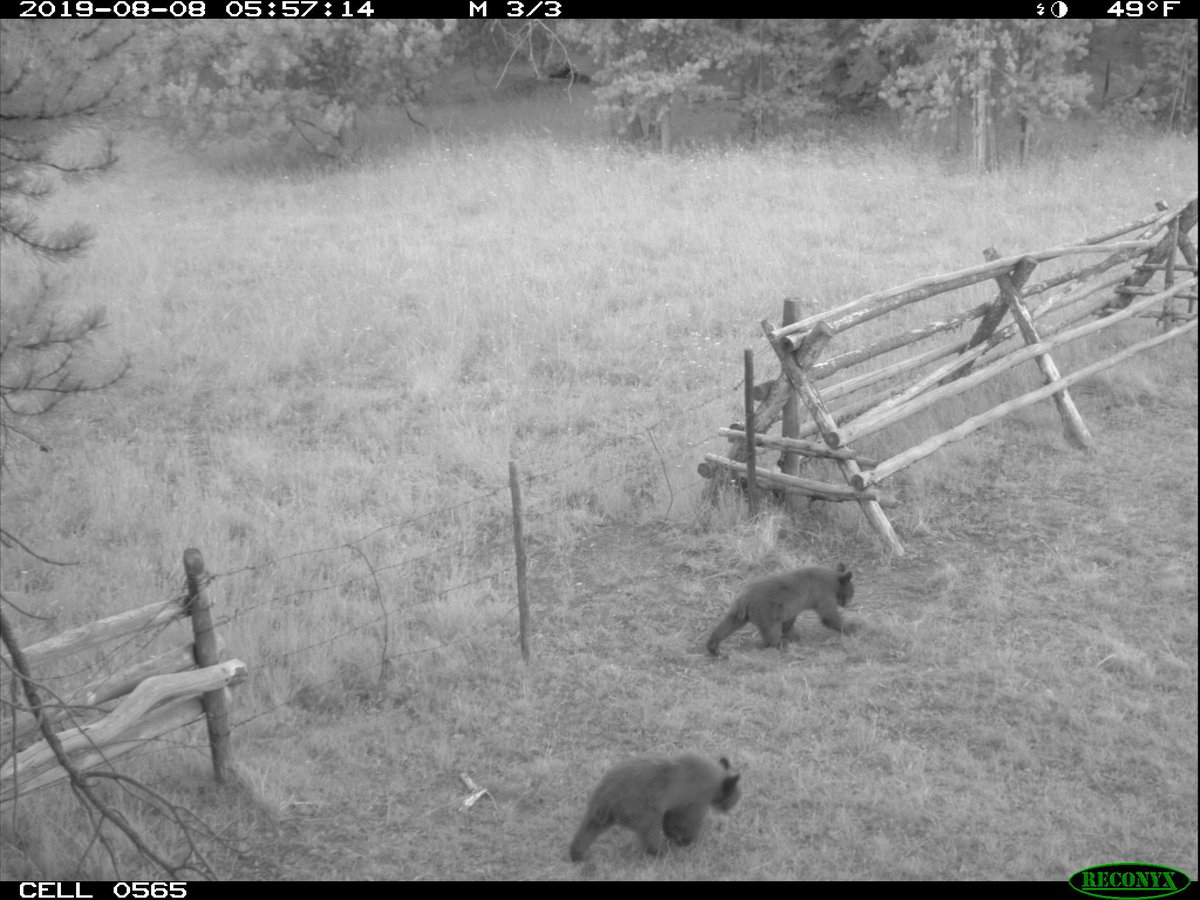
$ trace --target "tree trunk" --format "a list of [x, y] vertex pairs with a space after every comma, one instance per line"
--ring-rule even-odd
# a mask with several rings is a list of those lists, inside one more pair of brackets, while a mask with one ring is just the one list
[[632, 108], [623, 106], [610, 118], [610, 128], [612, 135], [620, 141], [637, 143], [645, 139], [645, 134], [640, 117]]
[[990, 102], [991, 88], [991, 61], [990, 54], [982, 28], [976, 32], [980, 45], [977, 58], [976, 81], [972, 104], [973, 120], [973, 149], [974, 163], [976, 170], [981, 172], [990, 171], [994, 160], [990, 149], [994, 147], [994, 120]]
[[672, 143], [671, 115], [672, 97], [668, 97], [665, 103], [660, 106], [657, 116], [657, 120], [660, 142], [660, 150], [663, 155], [670, 155]]

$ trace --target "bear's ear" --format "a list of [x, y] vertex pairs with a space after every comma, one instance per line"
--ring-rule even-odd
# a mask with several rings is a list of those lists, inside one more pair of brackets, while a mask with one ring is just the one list
[[740, 779], [740, 772], [739, 774], [731, 775], [726, 778], [723, 786], [726, 791], [732, 791], [737, 785]]
[[723, 768], [728, 771], [732, 767], [728, 759], [724, 757], [720, 757], [719, 762]]

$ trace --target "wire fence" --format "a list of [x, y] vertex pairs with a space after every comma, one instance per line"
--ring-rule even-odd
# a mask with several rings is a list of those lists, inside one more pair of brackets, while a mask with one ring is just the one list
[[[461, 529], [457, 537], [446, 540], [438, 529], [455, 527], [454, 516], [478, 508], [491, 508], [497, 517], [510, 515], [507, 509], [493, 509], [507, 492], [518, 493], [515, 483], [496, 484], [455, 502], [414, 512], [348, 539], [262, 558], [239, 567], [214, 571], [203, 576], [203, 588], [225, 587], [214, 626], [237, 641], [244, 635], [259, 636], [258, 646], [240, 648], [257, 676], [280, 672], [285, 684], [300, 662], [311, 659], [317, 672], [333, 658], [331, 649], [354, 640], [361, 651], [361, 637], [370, 634], [379, 640], [380, 679], [386, 677], [390, 662], [468, 643], [503, 641], [516, 608], [511, 544], [477, 528]], [[680, 408], [655, 412], [606, 435], [593, 435], [565, 463], [525, 473], [521, 480], [536, 516], [546, 503], [562, 500], [555, 487], [564, 475], [575, 475], [596, 457], [619, 448], [622, 460], [638, 461], [665, 482], [672, 505], [675, 495], [656, 432], [680, 433], [682, 420], [719, 402], [736, 401], [741, 381]], [[399, 652], [390, 648], [395, 620], [466, 591], [488, 592], [491, 598], [507, 593], [514, 601], [470, 631], [445, 640], [413, 639]], [[58, 697], [70, 697], [69, 687], [99, 672], [118, 670], [146, 654], [167, 627], [165, 623], [128, 636], [113, 648], [91, 654], [86, 664], [53, 673], [37, 673], [41, 684]], [[238, 728], [287, 706], [292, 698], [285, 690], [283, 698], [257, 695], [261, 705], [233, 720]], [[310, 563], [301, 574], [278, 578], [274, 584], [245, 586], [244, 580], [269, 577], [267, 571], [303, 561]], [[674, 443], [691, 451], [709, 443], [727, 440], [710, 427], [694, 429], [700, 439]], [[198, 417], [188, 434], [205, 438], [202, 456], [211, 467], [214, 461], [202, 430], [203, 419]], [[60, 699], [55, 702], [73, 722], [82, 719], [82, 708]], [[307, 672], [304, 684], [309, 688], [336, 683], [342, 675], [313, 680], [314, 672]], [[15, 714], [32, 712], [11, 692], [3, 701]], [[402, 534], [415, 546], [396, 548], [378, 540]], [[536, 547], [528, 554], [533, 568], [541, 561]], [[3, 675], [11, 679], [11, 662], [5, 658]], [[846, 308], [866, 302], [861, 297]], [[264, 624], [259, 618], [277, 616]]]
[[[396, 558], [373, 558], [370, 545], [374, 539], [411, 530], [425, 540], [431, 525], [470, 508], [496, 504], [511, 488], [507, 482], [446, 506], [423, 510], [376, 527], [350, 539], [266, 557], [239, 567], [208, 572], [201, 581], [204, 590], [221, 589], [215, 609], [214, 628], [248, 661], [252, 682], [276, 673], [285, 684], [294, 669], [307, 660], [317, 671], [338, 656], [335, 648], [373, 634], [380, 638], [380, 649], [373, 657], [385, 673], [393, 662], [469, 644], [479, 648], [515, 641], [516, 595], [511, 542], [494, 541], [481, 551], [475, 533], [435, 542]], [[92, 649], [51, 666], [40, 666], [33, 674], [37, 686], [52, 699], [41, 705], [44, 712], [58, 710], [59, 728], [82, 728], [110, 710], [87, 702], [84, 694], [147, 657], [170, 636], [170, 621], [140, 628], [105, 647]], [[546, 487], [616, 446], [649, 445], [654, 452], [634, 454], [667, 475], [654, 434], [714, 404], [736, 400], [739, 384], [704, 396], [695, 403], [590, 442], [566, 463], [521, 475], [531, 505], [537, 506]], [[469, 631], [446, 640], [423, 640], [396, 650], [388, 645], [397, 618], [451, 598], [455, 593], [490, 586], [492, 595], [508, 594], [514, 601]], [[241, 579], [262, 577], [283, 565], [316, 558], [329, 559], [348, 552], [348, 558], [326, 565], [330, 571], [346, 573], [325, 582], [268, 591], [238, 589]], [[0, 702], [7, 733], [0, 735], [0, 765], [19, 752], [17, 716], [33, 717], [35, 711], [22, 697], [9, 655], [0, 656]], [[311, 631], [297, 630], [305, 639], [289, 645], [280, 631], [257, 623], [257, 633], [269, 634], [270, 649], [243, 646], [242, 633], [256, 633], [255, 618], [281, 613], [280, 622], [302, 615], [326, 628], [338, 619], [353, 618], [335, 631], [314, 637]], [[235, 730], [293, 705], [299, 683], [277, 698], [257, 691], [251, 703], [235, 701], [230, 725]], [[187, 744], [158, 735], [148, 738], [124, 760]], [[303, 686], [310, 690], [338, 687], [343, 676], [338, 672], [323, 678], [304, 677]], [[715, 439], [710, 428], [698, 428], [706, 437], [685, 444], [690, 450]], [[160, 601], [185, 606], [188, 594], [173, 592]], [[478, 566], [486, 561], [486, 572], [452, 577], [455, 571]], [[538, 566], [539, 552], [530, 551], [530, 567]], [[335, 608], [321, 597], [347, 600]], [[372, 599], [376, 605], [374, 612], [365, 612]], [[255, 598], [247, 602], [236, 602], [242, 596]], [[103, 759], [104, 749], [92, 747]]]
[[[259, 558], [247, 564], [202, 575], [202, 590], [220, 589], [213, 626], [249, 665], [251, 684], [236, 694], [227, 728], [237, 731], [300, 704], [303, 692], [349, 697], [354, 688], [340, 663], [349, 662], [360, 675], [364, 658], [379, 664], [378, 698], [402, 661], [466, 646], [477, 649], [510, 647], [516, 654], [516, 622], [525, 623], [517, 602], [519, 576], [512, 545], [493, 529], [463, 528], [454, 517], [479, 508], [491, 513], [488, 523], [511, 513], [500, 502], [516, 486], [510, 482], [491, 486], [447, 505], [420, 510], [344, 539]], [[37, 737], [29, 722], [51, 715], [60, 734], [72, 729], [90, 741], [87, 733], [125, 694], [93, 701], [97, 688], [143, 660], [170, 637], [172, 621], [157, 621], [132, 631], [102, 648], [88, 646], [85, 652], [34, 672], [36, 687], [48, 701], [26, 701], [11, 651], [0, 659], [0, 787], [23, 750], [21, 735]], [[520, 479], [535, 515], [561, 501], [559, 478], [576, 474], [597, 456], [619, 450], [622, 461], [634, 461], [665, 482], [672, 505], [676, 496], [657, 435], [671, 430], [675, 448], [693, 449], [727, 440], [710, 427], [697, 427], [698, 441], [679, 441], [682, 420], [721, 402], [736, 404], [740, 382], [681, 408], [655, 414], [605, 435], [593, 436], [565, 463], [525, 473]], [[121, 742], [122, 766], [132, 758], [198, 745], [159, 732]], [[423, 621], [424, 610], [450, 602], [461, 592], [475, 618], [468, 627], [436, 628]], [[114, 742], [85, 747], [93, 771], [118, 772], [104, 748]], [[195, 584], [187, 593], [171, 592], [160, 603], [183, 607], [195, 598]], [[531, 569], [548, 561], [537, 546], [528, 552]], [[170, 720], [175, 731], [203, 717], [183, 715]], [[210, 469], [216, 464], [206, 441], [201, 449]], [[275, 577], [286, 564], [293, 570]], [[459, 531], [446, 539], [443, 529]]]

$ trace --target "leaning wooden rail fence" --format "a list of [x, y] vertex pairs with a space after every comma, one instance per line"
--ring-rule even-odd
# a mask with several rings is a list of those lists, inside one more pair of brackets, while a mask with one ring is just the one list
[[[753, 420], [754, 445], [783, 450], [779, 472], [763, 472], [746, 453], [746, 429], [721, 429], [734, 446], [728, 456], [707, 453], [699, 473], [710, 478], [723, 469], [740, 479], [823, 499], [857, 501], [886, 546], [897, 555], [905, 552], [882, 510], [899, 504], [895, 496], [880, 492], [880, 483], [918, 460], [1015, 410], [1050, 397], [1056, 403], [1069, 443], [1086, 450], [1093, 440], [1070, 396], [1069, 386], [1138, 353], [1195, 329], [1196, 277], [1175, 284], [1175, 271], [1197, 272], [1196, 250], [1187, 234], [1197, 225], [1197, 197], [1109, 232], [1064, 245], [1005, 257], [989, 247], [982, 265], [921, 279], [867, 295], [792, 322], [795, 304], [785, 307], [785, 324], [776, 328], [764, 319], [760, 325], [782, 368], [776, 382], [757, 386], [765, 394], [755, 409], [747, 396], [747, 421]], [[849, 446], [1027, 361], [1035, 362], [1045, 385], [1001, 403], [886, 459], [867, 458]], [[1049, 351], [1140, 315], [1155, 317], [1167, 330], [1068, 375], [1062, 374]], [[884, 317], [932, 297], [990, 280], [999, 290], [991, 300], [913, 327], [887, 327]], [[959, 329], [978, 319], [971, 336], [943, 342], [818, 389], [816, 384], [834, 374]], [[845, 485], [830, 484], [794, 475], [799, 457], [829, 458], [840, 468]], [[818, 362], [830, 341], [874, 320], [882, 320], [881, 335]], [[1029, 285], [1029, 277], [1040, 263], [1069, 256], [1105, 254], [1099, 262], [1078, 266]], [[797, 397], [812, 415], [808, 425], [785, 422], [784, 438], [767, 438], [763, 433], [775, 423]], [[1160, 271], [1164, 276], [1164, 290], [1145, 286]], [[1187, 313], [1177, 312], [1175, 300], [1188, 300]], [[1019, 335], [1025, 346], [1004, 345]], [[1141, 230], [1134, 240], [1113, 239]], [[1176, 249], [1186, 262], [1176, 264]], [[822, 443], [803, 439], [817, 435]]]
[[[189, 586], [187, 597], [153, 604], [74, 629], [24, 649], [23, 654], [33, 684], [38, 685], [36, 672], [53, 662], [101, 648], [108, 643], [152, 632], [190, 615], [195, 639], [95, 680], [51, 705], [45, 702], [38, 712], [45, 727], [53, 728], [70, 764], [79, 772], [95, 768], [154, 739], [203, 717], [207, 718], [217, 780], [226, 780], [232, 768], [224, 709], [226, 689], [243, 681], [247, 667], [239, 660], [219, 661], [223, 643], [212, 628], [207, 595], [203, 588], [203, 562], [197, 550], [184, 553]], [[21, 709], [13, 726], [0, 735], [0, 804], [65, 779], [68, 774], [44, 739], [25, 747], [39, 729], [37, 714]], [[4, 697], [24, 700], [23, 673], [5, 670], [0, 682]], [[115, 708], [105, 711], [105, 705], [122, 698]], [[11, 719], [6, 713], [3, 724], [9, 726]]]

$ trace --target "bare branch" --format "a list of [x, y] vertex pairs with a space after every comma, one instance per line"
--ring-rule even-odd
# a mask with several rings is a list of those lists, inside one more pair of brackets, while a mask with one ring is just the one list
[[[0, 526], [0, 537], [7, 546], [15, 545], [31, 556], [40, 561], [48, 564], [60, 566], [74, 566], [80, 564], [77, 562], [57, 561], [41, 555], [27, 546], [10, 532]], [[6, 602], [11, 602], [5, 598]]]

